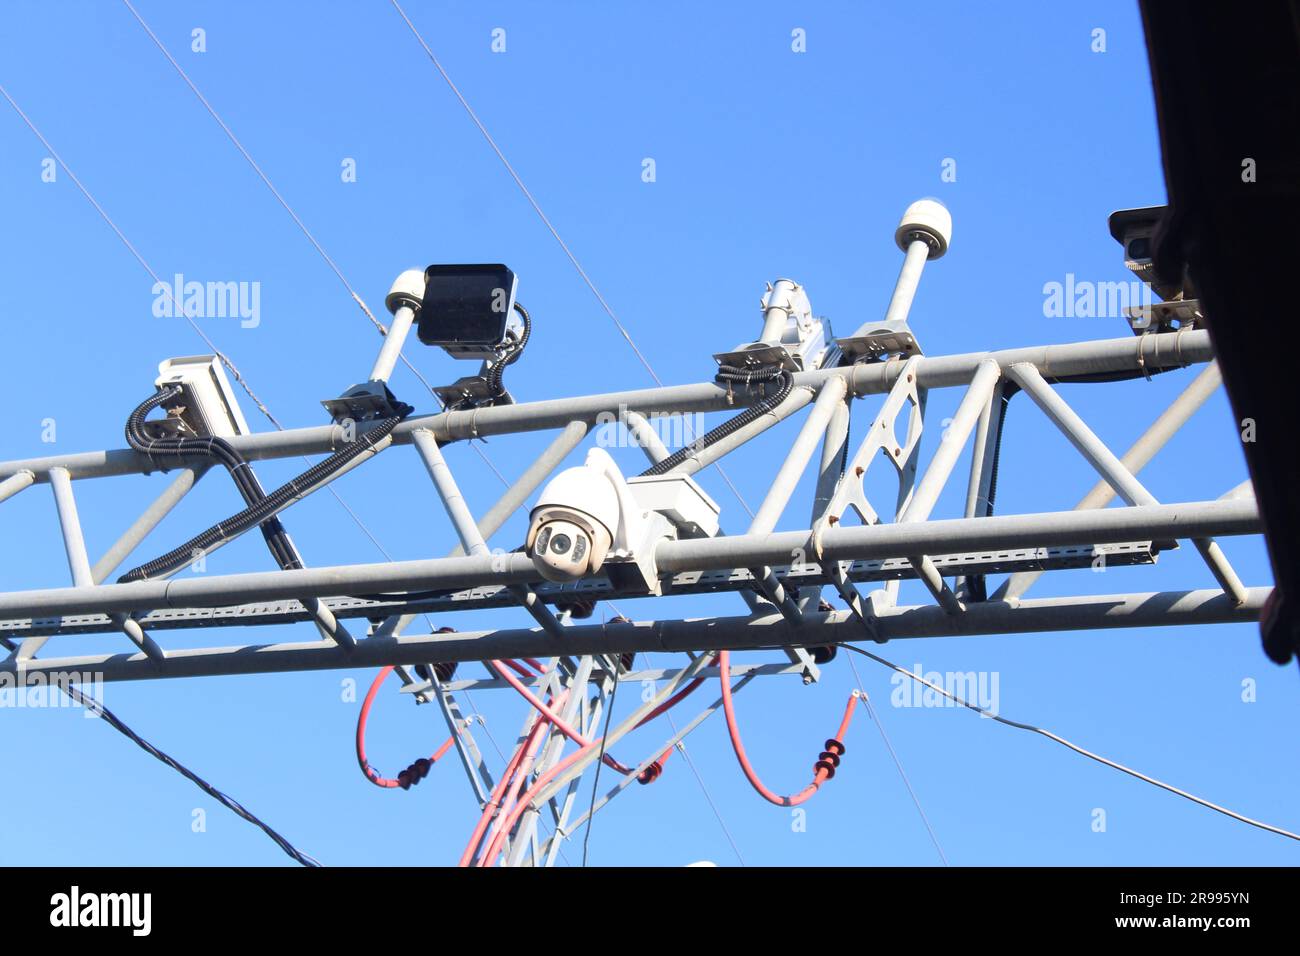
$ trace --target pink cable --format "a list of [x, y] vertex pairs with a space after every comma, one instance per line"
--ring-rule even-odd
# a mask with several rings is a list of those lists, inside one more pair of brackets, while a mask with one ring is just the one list
[[[359, 711], [355, 740], [356, 757], [361, 770], [370, 782], [382, 788], [393, 788], [404, 787], [400, 778], [385, 778], [370, 766], [366, 753], [365, 743], [369, 714], [377, 694], [386, 677], [394, 670], [394, 666], [384, 666], [379, 672], [373, 681]], [[450, 737], [427, 759], [430, 765], [434, 764], [446, 754], [454, 742], [455, 737]], [[418, 779], [407, 783], [418, 782]]]
[[508, 763], [485, 805], [481, 816], [457, 865], [461, 867], [469, 866], [484, 834], [494, 814], [501, 806], [504, 791], [511, 781], [529, 743], [545, 724], [545, 720], [539, 714], [529, 731], [523, 745], [517, 748]]
[[[538, 753], [546, 744], [549, 739], [551, 727], [544, 719], [540, 718], [535, 726], [545, 728], [540, 734], [530, 735], [527, 749], [522, 760], [518, 765], [514, 775], [514, 779], [507, 792], [488, 839], [488, 847], [493, 842], [505, 819], [512, 811], [533, 767]], [[563, 708], [569, 695], [569, 691], [565, 690], [554, 703], [555, 708]]]
[[570, 767], [579, 759], [598, 746], [598, 743], [589, 743], [558, 763], [542, 775], [517, 803], [510, 813], [505, 817], [505, 821], [490, 844], [488, 850], [477, 862], [477, 867], [490, 867], [499, 854], [506, 835], [511, 831], [527, 807], [530, 806], [537, 793], [559, 774]]
[[511, 659], [507, 659], [502, 662], [508, 666], [521, 676], [532, 680], [535, 675], [522, 665], [516, 661]]
[[[497, 660], [487, 661], [499, 675], [504, 679], [564, 735], [583, 747], [590, 746], [592, 742], [570, 726], [557, 714], [530, 691]], [[603, 763], [624, 775], [630, 774], [632, 770], [620, 763], [607, 753]]]
[[813, 781], [800, 792], [792, 796], [781, 796], [768, 789], [757, 776], [748, 759], [741, 740], [735, 717], [730, 680], [729, 651], [722, 651], [718, 656], [719, 673], [721, 684], [721, 696], [729, 735], [738, 760], [745, 775], [753, 788], [765, 799], [776, 805], [790, 807], [803, 803], [816, 793], [822, 784], [833, 776], [835, 768], [844, 749], [842, 739], [846, 733], [857, 703], [857, 693], [851, 695], [836, 737], [827, 741], [827, 749], [816, 763]]

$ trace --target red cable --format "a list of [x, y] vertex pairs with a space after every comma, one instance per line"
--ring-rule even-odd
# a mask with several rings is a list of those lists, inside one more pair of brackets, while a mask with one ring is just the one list
[[[489, 665], [565, 736], [585, 748], [593, 743], [570, 726], [557, 714], [530, 691], [516, 678], [505, 669], [500, 661], [490, 659]], [[632, 769], [622, 764], [606, 753], [604, 760], [606, 765], [625, 775], [632, 773]]]
[[507, 659], [501, 662], [508, 666], [523, 677], [529, 679], [533, 678], [535, 675], [516, 661], [512, 659]]
[[729, 651], [721, 651], [718, 656], [719, 675], [721, 683], [721, 696], [729, 735], [735, 752], [744, 774], [754, 789], [765, 799], [776, 805], [790, 807], [799, 805], [815, 794], [823, 783], [834, 775], [836, 765], [845, 748], [841, 741], [846, 733], [857, 703], [857, 693], [852, 694], [849, 699], [836, 737], [826, 741], [826, 749], [814, 766], [814, 777], [812, 782], [800, 792], [792, 796], [781, 796], [768, 789], [757, 776], [746, 755], [736, 722], [730, 680]]
[[[507, 791], [499, 813], [488, 839], [488, 846], [496, 839], [497, 833], [505, 819], [512, 812], [520, 793], [524, 788], [538, 753], [549, 739], [552, 725], [548, 725], [544, 718], [539, 717], [536, 727], [546, 727], [543, 732], [532, 737], [521, 761], [517, 767], [513, 781]], [[569, 696], [569, 690], [565, 691], [552, 701], [554, 707], [563, 708]]]
[[[399, 779], [385, 778], [372, 768], [367, 759], [365, 749], [365, 734], [370, 710], [379, 689], [386, 677], [394, 670], [394, 666], [385, 666], [378, 673], [364, 699], [358, 719], [356, 734], [356, 752], [359, 765], [363, 773], [370, 782], [382, 788], [392, 788], [401, 787], [402, 783]], [[449, 737], [428, 760], [430, 765], [436, 763], [450, 748], [454, 742], [454, 737]]]
[[541, 775], [535, 783], [516, 804], [510, 813], [505, 818], [504, 822], [489, 845], [487, 852], [480, 857], [476, 865], [480, 867], [490, 867], [500, 851], [506, 835], [513, 829], [518, 819], [532, 802], [536, 794], [556, 776], [571, 766], [580, 758], [598, 746], [598, 742], [592, 742], [582, 747]]
[[540, 728], [545, 724], [544, 718], [538, 715], [527, 735], [523, 745], [516, 749], [483, 809], [481, 816], [457, 865], [461, 867], [469, 866], [495, 811], [500, 808], [504, 791], [509, 784], [519, 763], [522, 759], [526, 748]]

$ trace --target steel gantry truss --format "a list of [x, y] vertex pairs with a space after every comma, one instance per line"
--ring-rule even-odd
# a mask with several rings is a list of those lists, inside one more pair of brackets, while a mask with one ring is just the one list
[[[711, 382], [462, 410], [407, 418], [375, 449], [411, 444], [421, 458], [459, 536], [460, 545], [443, 558], [105, 584], [108, 579], [204, 475], [204, 461], [181, 462], [170, 485], [93, 565], [80, 528], [74, 489], [78, 481], [157, 470], [151, 458], [129, 449], [0, 462], [0, 502], [40, 483], [53, 491], [72, 586], [0, 594], [0, 635], [18, 643], [0, 673], [24, 681], [92, 672], [109, 681], [396, 665], [406, 693], [440, 707], [479, 802], [486, 807], [496, 784], [455, 696], [468, 688], [512, 687], [550, 704], [581, 737], [596, 738], [619, 682], [655, 680], [656, 694], [607, 731], [610, 746], [689, 685], [719, 673], [714, 650], [779, 649], [787, 660], [732, 667], [736, 690], [760, 676], [791, 674], [817, 680], [816, 650], [853, 640], [1237, 622], [1257, 619], [1270, 589], [1243, 585], [1214, 539], [1263, 530], [1248, 483], [1213, 501], [1160, 503], [1135, 475], [1220, 385], [1206, 331], [1187, 329], [1114, 339], [937, 357], [919, 355], [799, 372], [781, 404], [711, 445], [695, 447], [669, 474], [692, 474], [810, 406], [746, 534], [660, 540], [651, 556], [657, 587], [598, 576], [563, 585], [543, 581], [526, 552], [490, 550], [487, 542], [601, 421], [620, 420], [654, 464], [669, 454], [647, 423], [658, 416], [731, 411], [760, 401], [760, 386]], [[1003, 389], [1023, 390], [1096, 471], [1100, 481], [1072, 511], [994, 516], [991, 504]], [[564, 758], [565, 737], [535, 732], [542, 712], [533, 707], [520, 733], [517, 771], [543, 784], [506, 837], [501, 859], [512, 864], [547, 865], [586, 814], [575, 814], [576, 785], [598, 757]], [[1123, 456], [1111, 452], [1050, 383], [1109, 379], [1198, 364], [1206, 366]], [[1108, 564], [1148, 564], [1180, 540], [1191, 540], [1217, 585], [1197, 590], [1038, 598], [1025, 594], [1044, 571], [1088, 566], [1103, 555]], [[554, 430], [553, 441], [481, 518], [472, 518], [440, 448], [457, 440]], [[740, 592], [749, 613], [730, 617], [575, 624], [561, 608], [575, 601]], [[229, 442], [248, 461], [329, 454], [349, 439], [342, 424], [238, 436]], [[169, 649], [164, 631], [311, 622], [320, 640]], [[518, 605], [537, 626], [449, 633], [406, 633], [421, 614]], [[532, 658], [542, 667], [523, 684], [499, 668], [489, 679], [445, 679], [416, 665]], [[924, 469], [920, 469], [926, 395], [944, 387], [965, 391]], [[778, 533], [776, 526], [820, 446], [810, 527]], [[967, 445], [973, 445], [963, 517], [939, 520], [930, 516]], [[51, 655], [45, 645], [92, 633], [121, 633], [131, 644], [118, 653]], [[597, 811], [720, 707], [720, 699], [692, 718], [594, 804]], [[882, 457], [898, 478], [899, 494], [887, 509], [867, 498], [865, 475]], [[852, 405], [875, 395], [885, 398], [856, 448], [848, 448]], [[638, 651], [687, 655], [680, 667], [632, 669]], [[897, 602], [902, 579], [920, 580], [933, 603], [905, 607]], [[847, 608], [829, 610], [820, 599], [828, 584]], [[1000, 589], [985, 595], [985, 577], [1008, 573]], [[381, 358], [390, 369], [401, 343], [386, 342]], [[1128, 507], [1104, 508], [1117, 496]]]

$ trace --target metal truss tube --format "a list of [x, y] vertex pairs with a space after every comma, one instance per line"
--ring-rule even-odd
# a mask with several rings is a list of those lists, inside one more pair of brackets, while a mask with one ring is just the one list
[[[163, 673], [140, 655], [95, 655], [35, 660], [20, 665], [26, 675], [93, 671], [108, 681], [135, 680], [166, 676], [210, 676], [545, 656], [554, 648], [551, 637], [532, 628], [364, 639], [350, 652], [326, 642], [171, 650]], [[953, 618], [936, 606], [882, 607], [874, 621], [884, 639], [962, 636], [1245, 622], [1257, 620], [1271, 587], [1248, 588], [1246, 602], [1236, 606], [1220, 589], [1028, 599], [1015, 605], [989, 601], [970, 605], [964, 614]], [[575, 626], [565, 629], [566, 651], [574, 654], [772, 649], [810, 642], [818, 645], [859, 640], [866, 636], [861, 624], [846, 610], [810, 616], [796, 629], [778, 615]], [[15, 674], [20, 666], [13, 659], [0, 664], [0, 674]]]
[[[820, 538], [823, 560], [850, 560], [904, 556], [917, 553], [940, 555], [969, 551], [1091, 543], [1108, 543], [1166, 538], [1259, 533], [1263, 528], [1254, 501], [1235, 500], [1173, 504], [1080, 512], [1074, 511], [935, 520], [919, 523], [828, 528]], [[798, 548], [814, 554], [807, 530], [755, 536], [686, 540], [662, 543], [656, 551], [656, 563], [661, 572], [718, 569], [765, 564], [778, 565]]]
[[415, 310], [406, 304], [398, 308], [394, 315], [393, 321], [386, 335], [369, 377], [371, 381], [387, 382], [391, 375], [400, 356], [403, 345], [415, 320]]
[[[1128, 505], [1155, 505], [1157, 500], [1054, 390], [1034, 367], [1021, 364], [1008, 368], [1008, 374], [1016, 380], [1089, 461]], [[1194, 543], [1206, 564], [1227, 593], [1240, 603], [1245, 597], [1244, 586], [1216, 543], [1206, 536], [1192, 536]]]
[[[1222, 383], [1222, 375], [1216, 362], [1211, 362], [1199, 373], [1133, 444], [1120, 460], [1125, 468], [1135, 474], [1145, 467], [1173, 436], [1205, 403]], [[1081, 509], [1106, 507], [1115, 497], [1114, 490], [1107, 481], [1101, 479], [1076, 506]]]
[[202, 465], [181, 470], [173, 480], [95, 564], [91, 569], [94, 582], [99, 583], [105, 580], [120, 564], [173, 509], [189, 492], [206, 472], [208, 466]]
[[1222, 495], [1218, 500], [1255, 500], [1255, 495], [1252, 481], [1248, 478]]
[[[69, 475], [65, 469], [53, 468], [48, 475], [55, 501], [70, 571], [75, 587], [79, 588], [95, 586]], [[144, 631], [139, 623], [125, 614], [118, 613], [110, 615], [125, 635], [143, 651], [151, 664], [160, 663], [164, 657], [163, 651]], [[29, 660], [45, 641], [38, 638], [39, 643], [24, 642], [22, 655]]]
[[922, 522], [929, 517], [964, 447], [966, 441], [993, 393], [994, 388], [1000, 377], [1000, 370], [996, 362], [986, 361], [978, 366], [966, 393], [945, 432], [930, 464], [916, 488], [907, 507], [897, 520], [901, 523]]
[[[914, 240], [908, 245], [902, 267], [884, 319], [885, 323], [907, 320], [926, 262], [931, 250], [924, 240]], [[868, 333], [875, 323], [869, 323], [858, 330], [857, 335], [864, 335]]]
[[[514, 585], [509, 588], [520, 606], [528, 612], [552, 640], [565, 641], [569, 630], [563, 625], [559, 621], [529, 585]], [[549, 643], [546, 653], [555, 654], [562, 650], [566, 653], [571, 653], [567, 647], [558, 647], [553, 643]]]
[[1247, 589], [1233, 568], [1217, 542], [1213, 538], [1199, 537], [1192, 540], [1205, 563], [1226, 593], [1231, 596], [1236, 603], [1241, 604], [1247, 599]]
[[831, 379], [823, 385], [811, 410], [772, 483], [749, 528], [749, 534], [763, 534], [772, 531], [785, 508], [837, 408], [842, 407], [847, 387], [845, 379]]
[[850, 401], [847, 395], [835, 408], [825, 431], [819, 465], [818, 477], [810, 525], [814, 526], [822, 518], [834, 495], [835, 489], [840, 479], [842, 463], [846, 460], [845, 447], [848, 441], [851, 413]]
[[418, 429], [412, 432], [412, 437], [439, 495], [460, 539], [462, 549], [475, 556], [489, 555], [489, 549], [463, 497], [434, 436], [428, 430]]
[[[987, 408], [1001, 375], [1000, 367], [994, 361], [985, 361], [978, 366], [967, 391], [947, 428], [943, 432], [939, 446], [927, 469], [898, 520], [900, 524], [924, 522], [928, 518], [949, 478], [970, 434]], [[948, 614], [959, 614], [964, 607], [942, 578], [933, 560], [922, 552], [909, 555], [909, 560], [921, 580]]]
[[1138, 481], [1133, 474], [1046, 381], [1038, 370], [1031, 365], [1015, 364], [1007, 369], [1007, 374], [1022, 387], [1029, 396], [1128, 505], [1154, 505], [1157, 501]]
[[786, 419], [812, 401], [815, 386], [796, 386], [780, 404], [766, 414], [698, 451], [668, 473], [693, 475], [768, 429]]
[[669, 456], [669, 451], [646, 417], [639, 412], [625, 409], [622, 413], [622, 419], [624, 426], [642, 449], [652, 464], [656, 464]]
[[94, 586], [93, 579], [68, 472], [62, 468], [53, 468], [48, 475], [54, 496], [67, 558], [73, 582], [76, 587]]
[[[621, 406], [650, 416], [686, 412], [722, 411], [760, 400], [759, 388], [734, 389], [734, 398], [718, 383], [692, 384], [516, 404], [414, 417], [403, 422], [393, 431], [394, 443], [409, 443], [411, 432], [423, 427], [443, 441], [560, 428], [575, 420], [592, 422], [602, 413], [617, 414]], [[946, 356], [924, 358], [915, 366], [920, 388], [960, 387], [967, 385], [979, 364], [990, 359], [1004, 369], [1016, 363], [1030, 364], [1052, 377], [1175, 367], [1210, 361], [1214, 357], [1207, 331], [1194, 329], [1188, 331]], [[129, 450], [109, 450], [0, 463], [0, 482], [22, 470], [32, 471], [40, 481], [51, 467], [64, 467], [76, 479], [152, 471], [148, 457]], [[332, 425], [232, 437], [231, 444], [248, 461], [327, 453], [345, 442], [342, 426]], [[828, 378], [845, 377], [854, 396], [888, 392], [897, 373], [897, 363], [861, 363], [851, 366], [796, 373], [794, 386], [818, 388]]]
[[33, 484], [35, 480], [35, 474], [29, 469], [19, 469], [0, 482], [0, 503], [12, 497]]
[[[436, 440], [430, 432], [421, 429], [413, 432], [413, 439], [423, 458], [432, 479], [460, 538], [462, 548], [468, 550], [472, 558], [492, 558], [489, 549], [447, 465]], [[519, 604], [553, 637], [563, 639], [564, 628], [528, 584], [517, 584], [510, 587]]]
[[[478, 522], [478, 526], [484, 538], [489, 538], [505, 523], [575, 447], [585, 438], [588, 432], [588, 424], [582, 421], [573, 421], [568, 424], [524, 473], [498, 500]], [[458, 545], [451, 553], [451, 557], [464, 555], [464, 548]]]
[[356, 644], [356, 640], [346, 627], [320, 599], [315, 597], [303, 598], [301, 602], [313, 618], [323, 637], [347, 648], [353, 648]]
[[[540, 580], [530, 559], [523, 552], [489, 556], [430, 559], [136, 582], [89, 587], [19, 591], [0, 594], [0, 616], [17, 618], [175, 608], [221, 607], [250, 602], [403, 590], [446, 589], [531, 583]], [[1056, 512], [827, 529], [821, 536], [822, 555], [826, 561], [898, 557], [917, 553], [940, 555], [979, 550], [1253, 534], [1263, 529], [1255, 501], [1239, 499], [1077, 512]], [[783, 566], [797, 549], [814, 554], [810, 530], [662, 542], [656, 550], [656, 565], [661, 573], [760, 566]]]
[[[1120, 460], [1122, 465], [1135, 475], [1142, 470], [1194, 414], [1201, 408], [1223, 381], [1217, 362], [1210, 362], [1187, 386], [1132, 445]], [[1014, 599], [1023, 595], [1045, 572], [1036, 570], [1015, 573], [993, 594], [993, 599]], [[1107, 506], [1115, 498], [1115, 492], [1107, 480], [1101, 479], [1077, 504], [1075, 510], [1099, 509]]]
[[992, 485], [994, 459], [1001, 437], [1001, 404], [1004, 393], [1004, 382], [1000, 379], [994, 386], [987, 401], [981, 410], [974, 439], [965, 513], [965, 517], [981, 517], [987, 515], [991, 506], [989, 498]]

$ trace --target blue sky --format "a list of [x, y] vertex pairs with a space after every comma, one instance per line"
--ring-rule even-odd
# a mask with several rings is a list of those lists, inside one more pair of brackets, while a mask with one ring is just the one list
[[[946, 202], [956, 224], [949, 256], [927, 268], [911, 322], [929, 355], [1127, 335], [1122, 318], [1044, 318], [1045, 283], [1127, 279], [1105, 221], [1112, 209], [1164, 202], [1155, 119], [1136, 4], [436, 3], [409, 0], [410, 15], [665, 383], [708, 380], [712, 353], [755, 337], [764, 281], [793, 276], [841, 335], [884, 311], [901, 259], [891, 237], [903, 208], [924, 195]], [[515, 268], [536, 336], [507, 383], [521, 401], [645, 386], [652, 382], [389, 4], [164, 3], [139, 0], [138, 9], [373, 309], [396, 273], [433, 262], [503, 261]], [[0, 13], [0, 80], [159, 274], [261, 284], [261, 322], [205, 318], [203, 326], [287, 427], [324, 423], [320, 402], [365, 377], [380, 339], [334, 276], [121, 3], [19, 3]], [[908, 668], [998, 673], [1001, 710], [1247, 814], [1293, 829], [1300, 770], [1288, 758], [1298, 715], [1295, 673], [1267, 663], [1253, 625], [894, 642], [885, 654]], [[205, 350], [184, 321], [153, 316], [152, 282], [64, 174], [42, 182], [44, 148], [6, 104], [0, 106], [0, 361], [9, 409], [0, 457], [15, 458], [121, 446], [124, 417], [151, 390], [158, 360]], [[137, 730], [223, 788], [326, 864], [454, 863], [477, 813], [453, 759], [411, 793], [375, 790], [360, 777], [351, 752], [357, 704], [341, 700], [341, 680], [370, 681], [361, 671], [109, 685], [105, 702]], [[890, 707], [890, 672], [863, 660], [861, 678], [950, 860], [957, 864], [1295, 864], [1295, 844], [1243, 826], [1029, 736], [956, 709]], [[6, 864], [286, 864], [271, 842], [120, 737], [71, 710], [3, 709], [0, 750], [10, 819], [0, 852]], [[876, 729], [863, 714], [852, 727], [842, 771], [807, 807], [806, 832], [748, 789], [716, 717], [688, 739], [688, 747], [747, 864], [936, 864], [939, 860]], [[592, 863], [677, 865], [701, 859], [738, 862], [693, 775], [677, 760], [651, 789], [636, 787], [596, 817]], [[796, 790], [856, 681], [842, 656], [814, 687], [774, 677], [736, 697], [751, 755], [771, 787]], [[454, 539], [413, 450], [398, 447], [339, 481], [338, 490], [396, 559], [444, 555]], [[1005, 513], [1071, 508], [1095, 478], [1023, 398], [1010, 411], [998, 497]], [[1246, 477], [1230, 413], [1218, 395], [1142, 474], [1161, 501], [1213, 499]], [[49, 489], [37, 486], [0, 508], [3, 588], [62, 586], [67, 576]], [[1187, 371], [1122, 385], [1063, 390], [1112, 447], [1124, 449], [1191, 377]], [[1186, 546], [1152, 567], [1064, 572], [1038, 583], [1034, 595], [1210, 587], [1209, 573]], [[321, 494], [288, 512], [285, 521], [310, 565], [381, 560], [381, 554], [331, 497]], [[444, 739], [437, 712], [386, 693], [372, 718], [371, 760], [392, 772]], [[159, 476], [76, 483], [93, 560], [168, 479]], [[211, 474], [135, 557], [151, 558], [236, 508], [233, 487]], [[759, 502], [797, 425], [791, 422], [726, 462], [749, 505]], [[447, 454], [476, 513], [495, 501], [502, 484], [469, 447], [454, 446]], [[621, 605], [635, 618], [741, 613], [734, 594]], [[480, 692], [471, 703], [506, 750], [525, 713], [509, 692]], [[548, 438], [518, 435], [481, 446], [503, 475], [517, 476]], [[266, 550], [251, 538], [212, 557], [209, 574], [268, 568]], [[1262, 542], [1230, 539], [1224, 547], [1249, 585], [1270, 583]], [[468, 369], [412, 341], [406, 353], [431, 381], [449, 381]], [[748, 518], [714, 472], [702, 477], [734, 535]], [[439, 618], [458, 628], [525, 625], [521, 610]], [[804, 527], [812, 483], [804, 480], [780, 527]], [[656, 725], [619, 748], [637, 760], [669, 734]], [[433, 403], [406, 369], [392, 386], [423, 412]], [[258, 466], [268, 488], [301, 468], [293, 460]], [[932, 394], [931, 423], [951, 414], [959, 392]], [[51, 647], [120, 648], [122, 638], [72, 638]], [[934, 515], [959, 514], [965, 486], [956, 481]], [[518, 516], [492, 543], [514, 548], [526, 529]], [[858, 434], [875, 412], [870, 401], [854, 406]], [[268, 640], [268, 632], [244, 630], [220, 642]], [[207, 832], [191, 832], [193, 809], [207, 810]], [[793, 29], [806, 30], [807, 53], [791, 52]], [[206, 53], [190, 51], [193, 29], [206, 31]], [[943, 160], [956, 160], [956, 182], [940, 181]], [[491, 52], [496, 27], [506, 30], [506, 53]], [[356, 160], [357, 182], [342, 182], [344, 160]], [[1094, 29], [1106, 30], [1106, 52], [1092, 52]], [[1245, 679], [1257, 681], [1257, 701], [1242, 702]], [[1106, 832], [1093, 831], [1094, 808], [1106, 810]], [[305, 624], [275, 636], [310, 640]]]

